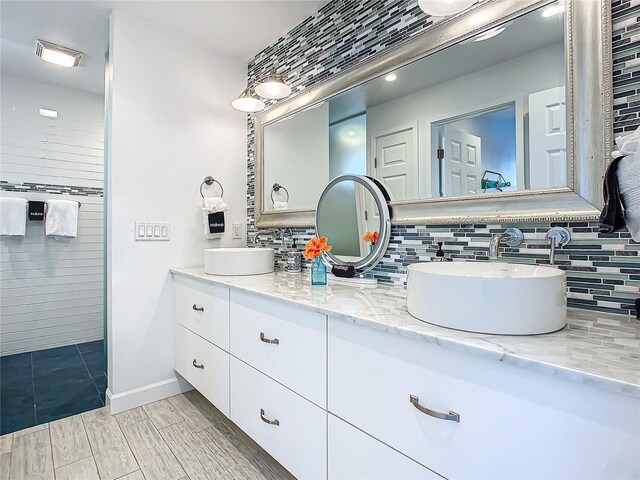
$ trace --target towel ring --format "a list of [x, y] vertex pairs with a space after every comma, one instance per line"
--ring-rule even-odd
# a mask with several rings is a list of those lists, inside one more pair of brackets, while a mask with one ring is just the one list
[[283, 186], [275, 182], [272, 188], [271, 195], [272, 204], [273, 203], [275, 202], [273, 196], [274, 191], [279, 192], [282, 188], [285, 192], [287, 197], [286, 198], [286, 202], [290, 201], [289, 200], [289, 193], [287, 189]]
[[218, 184], [221, 190], [221, 195], [219, 196], [223, 197], [224, 193], [224, 189], [221, 183], [213, 178], [212, 176], [206, 176], [204, 180], [200, 186], [200, 193], [203, 199], [205, 197], [202, 190], [205, 184], [210, 186], [214, 183]]

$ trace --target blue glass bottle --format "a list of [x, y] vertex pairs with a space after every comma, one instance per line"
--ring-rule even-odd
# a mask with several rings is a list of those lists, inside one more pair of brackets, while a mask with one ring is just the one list
[[325, 264], [323, 263], [322, 256], [318, 256], [314, 261], [311, 268], [311, 285], [327, 285], [327, 273]]

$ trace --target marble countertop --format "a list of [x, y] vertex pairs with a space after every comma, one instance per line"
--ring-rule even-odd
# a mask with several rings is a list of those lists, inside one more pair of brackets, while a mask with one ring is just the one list
[[407, 312], [405, 288], [380, 284], [372, 287], [360, 287], [336, 283], [311, 287], [308, 274], [289, 275], [283, 272], [252, 276], [214, 276], [205, 274], [202, 267], [171, 269], [171, 273], [249, 292], [371, 327], [412, 338], [416, 338], [448, 348], [509, 363], [517, 366], [630, 395], [640, 397], [640, 339], [636, 338], [637, 321], [629, 317], [574, 309], [568, 309], [567, 327], [555, 333], [533, 336], [511, 336], [479, 334], [449, 329], [426, 323], [413, 317]]

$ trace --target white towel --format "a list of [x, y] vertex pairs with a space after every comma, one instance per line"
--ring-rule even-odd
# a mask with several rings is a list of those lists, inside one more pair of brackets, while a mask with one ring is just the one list
[[22, 198], [2, 197], [0, 200], [0, 235], [9, 236], [25, 236], [26, 228], [27, 200]]
[[209, 214], [218, 212], [210, 212], [207, 208], [202, 208], [202, 219], [204, 230], [204, 235], [206, 239], [211, 239], [222, 238], [224, 235], [224, 233], [211, 233], [209, 225]]
[[288, 202], [275, 200], [273, 203], [274, 210], [284, 210], [288, 209]]
[[47, 204], [45, 227], [45, 232], [47, 236], [69, 237], [77, 237], [78, 217], [79, 205], [77, 201], [61, 200], [56, 200], [48, 199]]
[[618, 184], [620, 195], [624, 209], [624, 218], [628, 229], [634, 241], [640, 242], [640, 150], [630, 154], [619, 160], [617, 171]]
[[229, 211], [229, 206], [223, 201], [222, 197], [205, 197], [203, 200], [203, 205], [204, 209], [210, 213], [225, 212]]

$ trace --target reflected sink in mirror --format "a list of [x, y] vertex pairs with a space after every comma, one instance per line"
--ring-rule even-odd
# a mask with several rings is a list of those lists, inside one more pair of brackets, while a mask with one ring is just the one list
[[226, 275], [230, 276], [241, 275], [256, 275], [270, 273], [274, 272], [274, 250], [271, 248], [215, 248], [204, 250], [204, 267], [205, 273], [212, 275]]
[[557, 331], [566, 325], [565, 271], [549, 267], [500, 263], [470, 262], [452, 262], [448, 263], [419, 263], [408, 266], [407, 295], [408, 312], [413, 316], [423, 321], [448, 328], [486, 334], [523, 335], [541, 334]]

